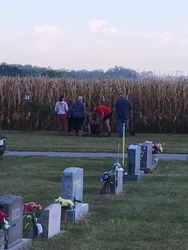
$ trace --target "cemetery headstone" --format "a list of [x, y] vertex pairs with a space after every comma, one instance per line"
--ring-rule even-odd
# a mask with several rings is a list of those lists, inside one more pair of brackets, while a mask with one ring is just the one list
[[152, 171], [154, 167], [152, 164], [152, 143], [150, 142], [144, 142], [143, 144], [142, 142], [141, 148], [142, 156], [140, 160], [140, 169], [145, 172], [143, 173], [148, 173]]
[[61, 219], [61, 205], [57, 203], [53, 203], [44, 209], [39, 217], [37, 222], [41, 224], [43, 228], [43, 231], [40, 235], [40, 237], [44, 238], [48, 238], [48, 239], [60, 233]]
[[9, 194], [0, 197], [0, 208], [3, 212], [7, 214], [7, 221], [9, 222], [10, 226], [8, 230], [7, 231], [7, 238], [6, 242], [5, 249], [29, 249], [31, 246], [31, 239], [23, 239], [23, 198], [19, 196], [11, 195], [13, 194]]
[[83, 203], [83, 169], [79, 167], [67, 167], [62, 173], [61, 192], [61, 197], [64, 199], [68, 199], [73, 200], [74, 204], [73, 208], [68, 209], [67, 214], [67, 221], [74, 221], [79, 219], [88, 213], [89, 209], [89, 205], [87, 203]]
[[5, 150], [5, 146], [4, 139], [1, 139], [0, 142], [0, 156], [2, 156], [4, 154]]
[[144, 175], [144, 172], [142, 171], [140, 171], [140, 146], [136, 145], [130, 145], [128, 149], [127, 158], [127, 171], [128, 172], [124, 173], [123, 180], [126, 181], [140, 181]]
[[115, 194], [116, 194], [116, 195], [121, 193], [123, 190], [123, 173], [124, 169], [122, 168], [119, 169], [114, 172], [114, 174], [112, 180], [112, 182], [110, 193]]
[[100, 180], [104, 182], [103, 186], [100, 191], [100, 194], [104, 195], [107, 194], [118, 194], [122, 192], [123, 190], [123, 172], [124, 170], [119, 162], [117, 162], [113, 164], [113, 167], [111, 171], [108, 171], [104, 172]]

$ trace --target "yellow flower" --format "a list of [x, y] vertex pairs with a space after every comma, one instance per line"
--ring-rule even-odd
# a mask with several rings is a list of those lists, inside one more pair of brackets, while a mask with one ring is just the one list
[[63, 199], [62, 197], [58, 197], [60, 198], [54, 200], [56, 201], [54, 202], [59, 203], [63, 206], [74, 206], [74, 203], [69, 199]]

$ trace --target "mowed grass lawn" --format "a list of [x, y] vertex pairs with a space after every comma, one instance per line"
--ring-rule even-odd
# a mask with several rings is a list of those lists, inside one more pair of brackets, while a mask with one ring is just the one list
[[[6, 150], [11, 151], [51, 151], [62, 152], [60, 151], [69, 152], [117, 152], [118, 148], [118, 144], [120, 144], [120, 151], [122, 151], [122, 138], [118, 138], [118, 134], [116, 133], [112, 134], [112, 137], [102, 136], [89, 136], [86, 132], [83, 137], [73, 136], [59, 136], [58, 132], [36, 131], [32, 132], [12, 131], [0, 131], [1, 134], [7, 137]], [[167, 134], [137, 134], [133, 136], [128, 135], [126, 139], [126, 145], [135, 144], [146, 141], [146, 140], [159, 142], [164, 144], [164, 153], [180, 153], [187, 154], [188, 152], [187, 146], [188, 142], [188, 134], [177, 134], [173, 135]]]
[[60, 195], [61, 179], [61, 174], [64, 169], [69, 166], [81, 166], [84, 170], [84, 202], [89, 203], [90, 208], [90, 212], [82, 221], [62, 223], [61, 228], [65, 233], [54, 237], [48, 240], [33, 239], [32, 250], [104, 250], [104, 249], [113, 250], [184, 250], [188, 249], [188, 182], [188, 161], [159, 161], [156, 170], [151, 174], [146, 174], [141, 182], [136, 182], [124, 183], [123, 187], [124, 191], [120, 196], [110, 195], [100, 196], [99, 192], [102, 185], [100, 178], [103, 171], [110, 170], [114, 162], [112, 159], [91, 159], [75, 158], [71, 159], [63, 158], [33, 157], [12, 157], [4, 156], [0, 158], [0, 195], [9, 194], [9, 193], [22, 196], [25, 202], [33, 201], [42, 204], [43, 208], [54, 202], [54, 199]]

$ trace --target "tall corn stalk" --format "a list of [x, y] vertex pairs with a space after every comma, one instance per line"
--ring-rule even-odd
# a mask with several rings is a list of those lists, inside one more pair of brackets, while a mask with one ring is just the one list
[[[30, 101], [50, 106], [53, 111], [55, 103], [58, 99], [60, 94], [64, 95], [69, 107], [78, 95], [82, 95], [88, 111], [94, 105], [103, 104], [109, 106], [112, 110], [115, 101], [118, 97], [120, 92], [124, 92], [132, 104], [134, 113], [134, 127], [137, 132], [188, 133], [188, 80], [181, 81], [147, 80], [110, 79], [110, 78], [91, 80], [83, 80], [65, 77], [61, 78], [35, 77], [27, 77], [23, 78], [15, 77], [0, 77], [0, 116], [1, 126], [6, 129], [22, 129], [22, 125], [24, 120], [26, 104], [25, 95], [29, 94], [31, 98]], [[56, 121], [53, 114], [46, 117], [41, 117], [35, 113], [34, 119], [29, 121], [32, 129], [56, 129]]]

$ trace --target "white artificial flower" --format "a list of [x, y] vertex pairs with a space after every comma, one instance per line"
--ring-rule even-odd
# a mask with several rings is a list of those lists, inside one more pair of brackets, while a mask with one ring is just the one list
[[38, 234], [41, 234], [43, 232], [43, 228], [41, 224], [40, 223], [36, 223], [36, 226], [38, 230]]
[[125, 170], [121, 167], [116, 170], [118, 171], [123, 171]]
[[7, 229], [11, 226], [10, 225], [8, 221], [4, 219], [4, 228]]

